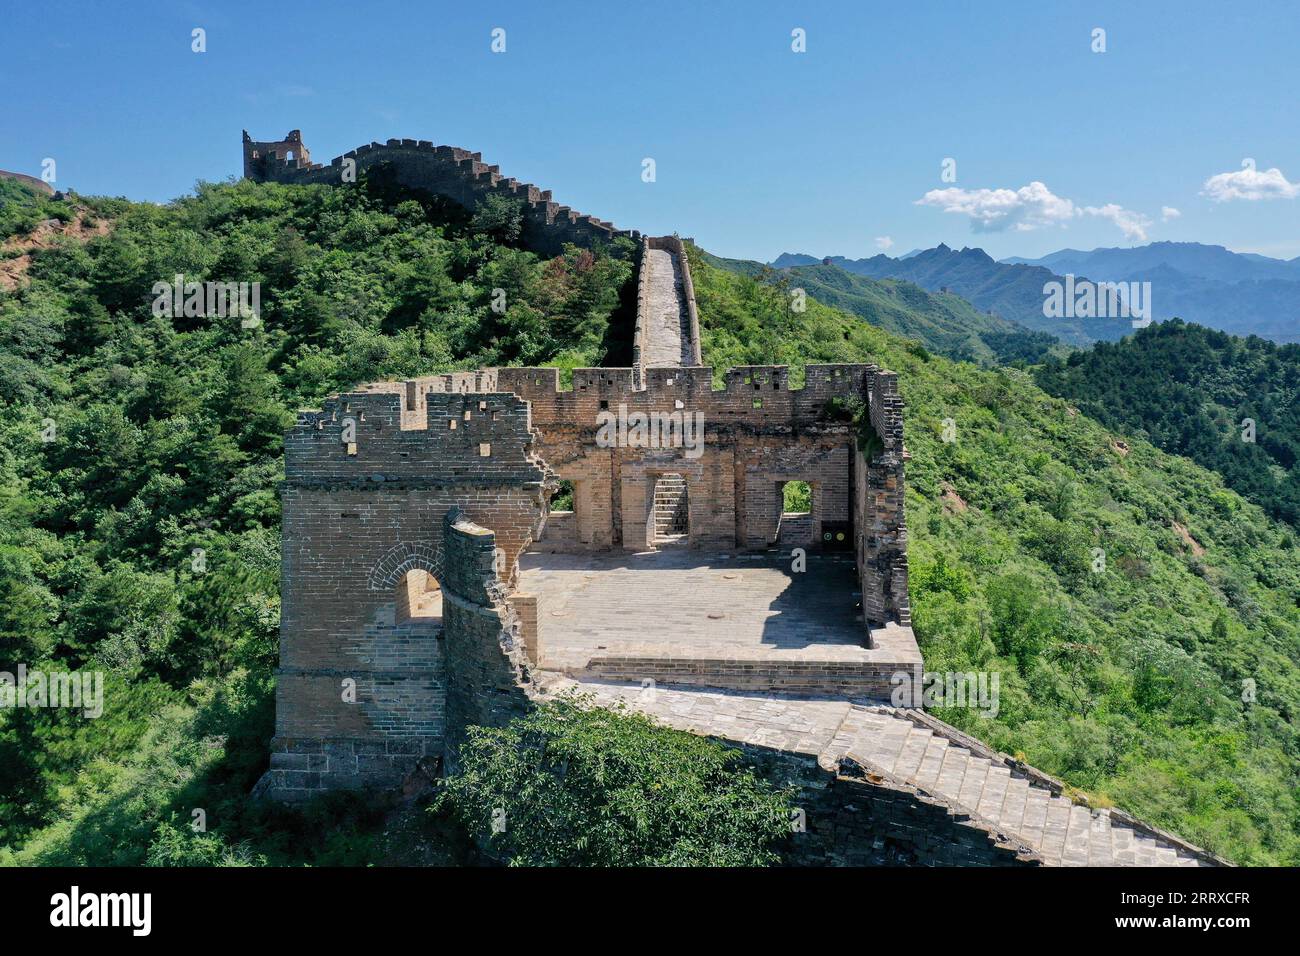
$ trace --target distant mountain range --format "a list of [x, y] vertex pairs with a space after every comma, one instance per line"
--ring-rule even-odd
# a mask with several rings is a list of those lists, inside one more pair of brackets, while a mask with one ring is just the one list
[[[856, 314], [870, 324], [921, 342], [928, 350], [954, 360], [969, 361], [984, 365], [1011, 364], [1019, 360], [1031, 365], [1067, 351], [1055, 337], [978, 309], [959, 295], [941, 292], [931, 293], [912, 282], [889, 279], [872, 279], [804, 256], [812, 262], [784, 270], [791, 288], [800, 288], [820, 302]], [[759, 262], [721, 258], [702, 253], [707, 262], [721, 269], [757, 277], [770, 270]]]
[[999, 261], [1005, 264], [1019, 264], [1043, 266], [1057, 273], [1085, 274], [1101, 279], [1126, 279], [1134, 274], [1167, 268], [1191, 277], [1230, 282], [1277, 279], [1288, 281], [1300, 281], [1300, 257], [1289, 260], [1275, 259], [1251, 253], [1235, 253], [1221, 246], [1187, 242], [1157, 242], [1144, 246], [1128, 248], [1101, 248], [1086, 252], [1067, 248], [1035, 260], [1013, 256]]
[[997, 261], [977, 247], [954, 250], [944, 244], [900, 259], [882, 255], [856, 260], [833, 256], [825, 260], [802, 254], [782, 254], [771, 265], [783, 269], [826, 263], [866, 277], [906, 279], [930, 291], [948, 291], [964, 297], [981, 309], [1075, 345], [1119, 338], [1133, 331], [1130, 322], [1121, 319], [1059, 318], [1044, 316], [1044, 283], [1063, 280], [1068, 274], [1098, 282], [1151, 282], [1152, 317], [1157, 321], [1175, 317], [1239, 335], [1255, 334], [1281, 343], [1300, 342], [1300, 259], [1280, 260], [1198, 243], [1160, 242], [1138, 247], [1097, 249], [1090, 252], [1066, 249], [1035, 260], [1016, 258]]

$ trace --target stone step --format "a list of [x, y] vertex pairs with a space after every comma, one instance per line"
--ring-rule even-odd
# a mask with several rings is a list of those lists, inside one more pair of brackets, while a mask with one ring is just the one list
[[978, 814], [988, 820], [995, 823], [999, 822], [1002, 806], [1004, 802], [1010, 779], [1010, 770], [1005, 767], [992, 765], [989, 769], [978, 804], [975, 809]]
[[1052, 795], [1046, 790], [1039, 788], [1029, 788], [1026, 798], [1024, 814], [1019, 832], [1035, 847], [1041, 847], [1045, 833], [1045, 826]]
[[973, 810], [977, 807], [991, 763], [988, 759], [971, 755], [967, 760], [967, 768], [957, 798], [963, 805]]
[[997, 821], [999, 825], [1019, 834], [1028, 800], [1030, 788], [1027, 780], [1021, 777], [1013, 777], [1009, 780], [1005, 798]]
[[1093, 811], [1092, 816], [1088, 848], [1088, 866], [1114, 866], [1113, 851], [1113, 834], [1116, 828], [1111, 825], [1109, 814], [1104, 811]]
[[863, 710], [843, 723], [841, 730], [849, 744], [848, 751], [927, 792], [943, 796], [1036, 850], [1048, 865], [1085, 866], [1197, 866], [1202, 862], [1195, 856], [1122, 823], [1116, 823], [1106, 809], [1095, 810], [1054, 793], [1045, 783], [1037, 782], [1001, 760], [981, 757], [938, 733], [934, 729], [887, 712]]
[[925, 728], [913, 728], [908, 735], [895, 762], [893, 770], [894, 774], [905, 779], [912, 779], [917, 772], [929, 742], [933, 736], [933, 732]]
[[867, 757], [886, 771], [892, 773], [894, 766], [907, 738], [907, 732], [898, 728], [888, 728], [878, 739]]
[[936, 786], [948, 747], [947, 741], [942, 738], [932, 734], [930, 738], [914, 780], [918, 785], [932, 791]]
[[1049, 802], [1041, 846], [1041, 852], [1049, 864], [1060, 865], [1065, 846], [1072, 805], [1069, 801], [1054, 795]]
[[1073, 866], [1088, 866], [1088, 851], [1092, 830], [1092, 815], [1087, 807], [1075, 804], [1071, 806], [1062, 856], [1062, 864]]

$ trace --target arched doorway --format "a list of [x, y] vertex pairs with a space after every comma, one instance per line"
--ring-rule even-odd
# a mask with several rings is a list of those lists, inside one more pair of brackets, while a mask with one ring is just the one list
[[442, 624], [443, 598], [440, 582], [431, 574], [420, 568], [411, 568], [397, 583], [395, 623], [399, 625], [408, 624]]

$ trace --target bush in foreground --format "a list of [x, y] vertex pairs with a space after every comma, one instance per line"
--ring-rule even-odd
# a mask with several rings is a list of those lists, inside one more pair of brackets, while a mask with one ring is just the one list
[[778, 860], [777, 844], [789, 833], [790, 794], [777, 790], [744, 767], [739, 753], [711, 740], [659, 726], [641, 714], [595, 708], [588, 699], [572, 696], [542, 705], [503, 728], [472, 727], [460, 751], [460, 771], [446, 781], [434, 810], [450, 808], [489, 853], [513, 865], [643, 866], [766, 866]]

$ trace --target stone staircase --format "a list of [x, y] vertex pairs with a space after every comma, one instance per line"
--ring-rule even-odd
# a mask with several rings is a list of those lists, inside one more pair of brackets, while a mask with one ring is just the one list
[[687, 486], [684, 477], [676, 474], [667, 474], [660, 477], [655, 483], [653, 513], [656, 543], [679, 540], [688, 533]]
[[1060, 781], [992, 749], [925, 712], [835, 699], [737, 690], [676, 687], [655, 681], [649, 685], [585, 680], [573, 685], [606, 706], [617, 701], [677, 729], [734, 741], [765, 752], [811, 756], [825, 772], [903, 793], [912, 793], [923, 802], [946, 807], [950, 814], [989, 834], [1000, 845], [1019, 847], [1049, 866], [1227, 866], [1227, 861], [1116, 809], [1096, 808], [1071, 800]]
[[1074, 803], [1046, 778], [978, 745], [969, 747], [923, 723], [927, 718], [912, 712], [880, 711], [854, 706], [840, 731], [852, 738], [845, 756], [923, 791], [942, 796], [1032, 847], [1051, 866], [1201, 866], [1204, 860], [1152, 828], [1145, 833], [1140, 824], [1125, 815]]

